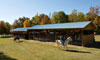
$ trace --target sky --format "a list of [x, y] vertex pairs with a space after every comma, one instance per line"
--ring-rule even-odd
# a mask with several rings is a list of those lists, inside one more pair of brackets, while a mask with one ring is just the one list
[[85, 13], [89, 12], [89, 8], [92, 6], [97, 7], [95, 6], [100, 6], [100, 0], [0, 0], [0, 20], [2, 20], [6, 22], [9, 22], [11, 24], [16, 20], [14, 19], [18, 19], [20, 17], [24, 17], [22, 16], [29, 17], [30, 19], [38, 13], [38, 14], [42, 14], [43, 13], [49, 15], [50, 13], [52, 14], [54, 12], [63, 11], [67, 14], [70, 14], [71, 13], [73, 9], [75, 9], [79, 12], [81, 12]]

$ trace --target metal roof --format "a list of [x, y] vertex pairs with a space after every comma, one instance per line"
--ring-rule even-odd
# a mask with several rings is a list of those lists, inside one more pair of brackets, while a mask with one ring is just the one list
[[55, 24], [51, 24], [41, 25], [36, 25], [31, 27], [23, 28], [17, 28], [10, 31], [11, 32], [18, 31], [19, 32], [23, 32], [28, 30], [29, 29], [34, 29], [32, 30], [39, 29], [69, 29], [80, 28], [84, 28], [90, 23], [92, 22], [90, 21], [86, 21], [88, 22], [78, 22], [66, 23]]
[[11, 32], [17, 31], [20, 32], [18, 31], [23, 32], [28, 31], [26, 30], [30, 27], [26, 28], [17, 28], [10, 31]]
[[91, 24], [91, 21], [87, 21], [85, 22], [78, 22], [66, 23], [56, 24], [52, 24], [40, 25], [36, 25], [32, 27], [28, 28], [31, 29], [35, 29], [33, 30], [38, 29], [67, 29], [80, 28], [85, 28], [90, 22]]

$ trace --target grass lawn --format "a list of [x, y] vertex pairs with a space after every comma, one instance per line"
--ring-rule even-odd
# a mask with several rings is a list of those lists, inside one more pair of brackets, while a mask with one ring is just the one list
[[[54, 43], [42, 42], [35, 41], [29, 40], [31, 41], [25, 40], [21, 40], [24, 42], [16, 43], [12, 40], [14, 39], [6, 38], [0, 38], [0, 60], [100, 60], [100, 49], [98, 48], [90, 48], [78, 46], [70, 45], [68, 45], [69, 49], [69, 51], [64, 50], [66, 49], [56, 47]], [[100, 35], [96, 36], [96, 40], [99, 41], [100, 41], [99, 38], [100, 40], [100, 36], [98, 36]]]

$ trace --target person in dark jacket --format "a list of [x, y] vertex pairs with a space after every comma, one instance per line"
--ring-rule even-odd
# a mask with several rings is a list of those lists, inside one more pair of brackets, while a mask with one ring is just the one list
[[19, 41], [19, 36], [17, 34], [14, 39], [15, 42], [18, 38]]
[[62, 36], [61, 34], [60, 39], [62, 43], [63, 46], [65, 41], [63, 34]]

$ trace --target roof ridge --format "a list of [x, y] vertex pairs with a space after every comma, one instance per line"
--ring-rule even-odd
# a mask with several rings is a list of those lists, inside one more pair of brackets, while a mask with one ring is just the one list
[[[79, 23], [88, 22], [92, 22], [90, 21], [85, 21], [81, 22], [73, 22], [63, 23], [51, 24], [43, 24], [46, 25], [53, 25], [62, 24], [66, 24], [75, 23]], [[38, 26], [44, 26], [42, 25], [35, 25], [31, 27]]]

